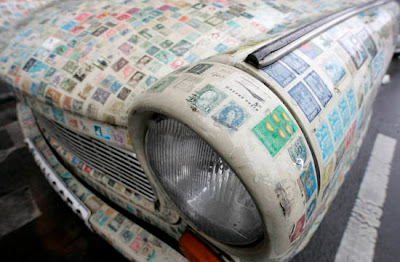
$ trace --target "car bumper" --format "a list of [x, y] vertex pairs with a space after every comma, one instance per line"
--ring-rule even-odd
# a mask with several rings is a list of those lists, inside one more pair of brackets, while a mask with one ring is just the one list
[[22, 103], [17, 104], [17, 113], [20, 124], [25, 137], [25, 141], [37, 164], [44, 174], [49, 183], [74, 212], [81, 218], [90, 229], [101, 236], [127, 258], [133, 261], [175, 261], [188, 261], [185, 257], [167, 244], [120, 213], [108, 205], [93, 193], [81, 183], [61, 164], [53, 153], [37, 126], [30, 108]]

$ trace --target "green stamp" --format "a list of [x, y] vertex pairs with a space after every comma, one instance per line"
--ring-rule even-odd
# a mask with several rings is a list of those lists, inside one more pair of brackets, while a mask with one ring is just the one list
[[193, 95], [187, 99], [188, 102], [203, 112], [207, 114], [209, 113], [221, 103], [227, 96], [227, 95], [213, 86], [209, 84], [206, 85], [206, 86]]
[[171, 84], [177, 77], [175, 77], [171, 76], [161, 80], [151, 87], [150, 89], [155, 92], [161, 92]]
[[277, 108], [253, 128], [252, 131], [268, 150], [272, 156], [275, 156], [284, 146], [291, 138], [295, 134], [297, 127], [294, 122], [289, 116], [282, 106], [278, 106]]

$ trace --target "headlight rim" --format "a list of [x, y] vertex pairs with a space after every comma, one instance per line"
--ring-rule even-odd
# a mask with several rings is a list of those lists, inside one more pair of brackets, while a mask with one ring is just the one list
[[[222, 243], [212, 238], [197, 228], [183, 213], [170, 198], [151, 170], [145, 151], [145, 138], [149, 125], [149, 120], [153, 119], [155, 114], [161, 114], [167, 117], [172, 118], [188, 126], [190, 124], [186, 121], [185, 112], [176, 109], [179, 107], [161, 107], [157, 105], [155, 100], [150, 99], [146, 101], [142, 100], [140, 104], [133, 107], [129, 113], [128, 128], [129, 134], [131, 138], [132, 145], [143, 168], [150, 178], [155, 187], [159, 197], [167, 199], [173, 206], [183, 221], [196, 231], [203, 238], [222, 250], [228, 253], [241, 257], [263, 257], [271, 252], [268, 227], [265, 220], [265, 216], [253, 192], [242, 177], [242, 173], [237, 171], [232, 163], [233, 160], [228, 160], [222, 157], [235, 172], [255, 203], [263, 224], [263, 234], [261, 238], [248, 246], [234, 246]], [[221, 156], [225, 155], [208, 137], [204, 136], [202, 130], [196, 126], [189, 127], [203, 139]]]
[[[146, 164], [155, 180], [162, 191], [164, 196], [170, 201], [179, 212], [179, 213], [186, 223], [190, 224], [197, 232], [201, 232], [201, 234], [215, 240], [216, 241], [225, 245], [236, 248], [244, 248], [253, 246], [257, 243], [262, 242], [265, 237], [265, 230], [266, 226], [264, 220], [264, 218], [258, 206], [255, 202], [253, 197], [241, 178], [237, 174], [236, 172], [216, 148], [211, 145], [206, 139], [184, 122], [180, 121], [173, 117], [158, 113], [153, 113], [156, 119], [152, 118], [147, 120], [146, 129], [144, 140], [144, 152], [146, 159]], [[260, 236], [257, 236], [257, 238], [249, 243], [241, 244], [232, 244], [221, 241], [207, 234], [197, 226], [195, 224], [178, 206], [171, 198], [160, 180], [154, 171], [149, 162], [149, 158], [147, 152], [146, 141], [149, 128], [159, 117], [160, 118], [159, 122], [165, 119], [171, 119], [179, 122], [192, 131], [208, 144], [231, 169], [242, 184], [252, 200], [256, 207], [257, 212], [261, 220], [262, 232]]]

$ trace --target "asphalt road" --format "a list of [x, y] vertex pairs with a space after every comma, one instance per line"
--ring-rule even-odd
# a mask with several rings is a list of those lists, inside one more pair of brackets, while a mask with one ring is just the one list
[[[15, 203], [22, 207], [13, 214], [0, 214], [0, 257], [2, 261], [125, 261], [122, 256], [98, 236], [90, 232], [50, 187], [31, 157], [27, 149], [22, 142], [22, 137], [16, 121], [15, 110], [15, 102], [7, 99], [7, 91], [4, 87], [0, 92], [0, 152], [0, 208], [7, 208], [6, 203]], [[380, 165], [381, 159], [374, 165], [378, 156], [387, 149], [388, 145], [378, 143], [377, 137], [386, 137], [394, 141], [400, 141], [400, 60], [395, 59], [389, 70], [392, 81], [381, 88], [374, 106], [372, 122], [357, 159], [320, 227], [307, 247], [292, 260], [295, 261], [336, 261], [342, 261], [337, 254], [342, 252], [349, 243], [346, 239], [354, 237], [359, 230], [354, 230], [350, 217], [357, 213], [357, 202], [363, 202], [363, 189], [368, 179], [362, 178], [385, 174], [383, 169], [387, 168], [387, 186], [376, 186], [383, 198], [377, 209], [384, 212], [366, 213], [364, 223], [369, 227], [371, 234], [361, 237], [360, 240], [368, 240], [367, 245], [361, 245], [361, 249], [352, 251], [370, 255], [368, 260], [381, 261], [400, 261], [400, 225], [400, 208], [398, 204], [400, 197], [400, 143], [390, 143], [395, 152], [388, 165]], [[368, 223], [370, 215], [376, 215], [374, 223]], [[378, 152], [375, 156], [371, 151]], [[386, 153], [381, 157], [388, 157]]]

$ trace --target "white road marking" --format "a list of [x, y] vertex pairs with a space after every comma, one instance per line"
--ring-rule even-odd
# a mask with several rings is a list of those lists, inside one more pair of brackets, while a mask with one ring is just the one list
[[391, 165], [395, 150], [397, 140], [381, 134], [378, 134], [371, 154], [369, 159], [367, 168], [362, 181], [358, 195], [337, 253], [336, 252], [335, 262], [360, 261], [366, 262], [373, 261], [376, 242], [378, 235], [378, 230], [380, 226], [380, 219], [383, 213], [383, 208], [386, 197], [386, 192], [391, 169]]

